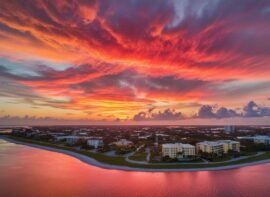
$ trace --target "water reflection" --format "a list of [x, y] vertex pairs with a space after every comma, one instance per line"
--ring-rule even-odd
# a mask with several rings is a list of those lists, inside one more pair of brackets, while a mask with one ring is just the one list
[[0, 196], [27, 196], [31, 197], [42, 196], [115, 196], [206, 196], [270, 196], [270, 164], [261, 165], [233, 170], [217, 171], [162, 173], [132, 172], [113, 170], [107, 170], [88, 165], [76, 159], [66, 155], [15, 144], [0, 140]]

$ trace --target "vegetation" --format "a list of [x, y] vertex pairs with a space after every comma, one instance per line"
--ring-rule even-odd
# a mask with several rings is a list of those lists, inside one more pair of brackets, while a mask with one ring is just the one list
[[115, 146], [116, 153], [121, 155], [129, 153], [135, 150], [135, 147], [133, 146]]

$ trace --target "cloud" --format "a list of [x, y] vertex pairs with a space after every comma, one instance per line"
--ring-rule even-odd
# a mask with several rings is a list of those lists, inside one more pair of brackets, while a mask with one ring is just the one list
[[215, 118], [216, 116], [216, 115], [213, 111], [213, 107], [209, 105], [204, 105], [199, 109], [198, 113], [198, 117], [201, 118]]
[[[5, 86], [1, 88], [0, 96], [7, 100], [11, 98], [18, 98], [21, 103], [30, 103], [34, 105], [48, 105], [55, 108], [80, 110], [93, 115], [101, 112], [107, 115], [118, 114], [122, 118], [127, 116], [131, 117], [139, 111], [147, 111], [146, 106], [158, 106], [166, 101], [168, 105], [161, 108], [191, 110], [189, 114], [194, 112], [195, 106], [180, 106], [175, 103], [212, 103], [223, 102], [230, 97], [230, 106], [235, 106], [247, 98], [252, 92], [252, 98], [261, 102], [261, 98], [268, 93], [270, 71], [269, 67], [270, 57], [270, 20], [270, 1], [238, 0], [236, 4], [234, 0], [156, 0], [154, 4], [152, 0], [109, 0], [99, 1], [78, 0], [64, 1], [13, 0], [1, 2], [0, 11], [0, 59], [9, 60], [11, 64], [0, 66], [0, 73], [1, 81]], [[223, 107], [219, 109], [214, 108], [210, 105], [201, 108], [198, 116], [208, 118], [221, 118], [241, 116], [234, 110]], [[254, 105], [243, 112], [248, 117], [267, 115], [269, 109], [261, 106], [258, 110]], [[19, 65], [9, 66], [14, 62]], [[156, 111], [151, 109], [147, 114]], [[22, 72], [26, 66], [28, 71]], [[163, 117], [157, 115], [156, 119]]]
[[0, 125], [5, 126], [5, 125], [12, 126], [20, 126], [39, 125], [37, 126], [44, 125], [63, 125], [67, 124], [68, 121], [69, 125], [80, 125], [107, 124], [112, 124], [112, 122], [108, 122], [107, 120], [101, 120], [83, 119], [71, 119], [63, 118], [45, 117], [41, 117], [26, 115], [22, 117], [16, 116], [7, 115], [5, 116], [0, 116]]
[[225, 118], [238, 117], [239, 115], [235, 110], [224, 108], [226, 107], [222, 107], [218, 109], [216, 113], [216, 117], [219, 118]]
[[147, 121], [170, 120], [178, 120], [183, 119], [183, 116], [181, 112], [177, 112], [173, 109], [165, 109], [164, 111], [160, 111], [155, 113], [156, 112], [151, 112], [154, 110], [148, 110], [148, 114], [147, 112], [140, 112], [134, 115], [133, 120], [136, 121]]
[[244, 113], [244, 117], [259, 117], [270, 116], [270, 108], [268, 107], [261, 107], [257, 105], [254, 101], [250, 101], [246, 106], [245, 105], [243, 109]]
[[198, 113], [196, 117], [197, 118], [202, 118], [206, 119], [217, 118], [217, 119], [228, 118], [240, 117], [241, 115], [234, 110], [225, 108], [226, 107], [221, 107], [216, 110], [214, 110], [214, 107], [210, 105], [203, 105], [203, 106], [199, 108]]
[[213, 106], [209, 105], [203, 105], [203, 106], [199, 108], [198, 115], [195, 117], [198, 118], [218, 118], [216, 119], [229, 118], [240, 117], [244, 118], [255, 117], [263, 117], [270, 116], [270, 108], [268, 107], [261, 107], [254, 102], [255, 101], [250, 101], [242, 108], [242, 112], [238, 112], [234, 110], [223, 107], [218, 108], [216, 111], [215, 111]]
[[[2, 80], [8, 81], [8, 85], [4, 86], [1, 93], [2, 96], [12, 98], [20, 98], [25, 102], [33, 105], [48, 106], [64, 109], [69, 109], [80, 110], [88, 113], [90, 108], [91, 114], [95, 110], [107, 108], [106, 110], [116, 110], [115, 106], [110, 107], [108, 103], [114, 102], [121, 108], [120, 104], [127, 101], [132, 101], [131, 106], [135, 110], [146, 103], [152, 104], [156, 102], [155, 98], [159, 97], [167, 100], [170, 98], [183, 98], [187, 95], [191, 95], [198, 89], [206, 88], [208, 81], [198, 80], [193, 80], [178, 78], [172, 75], [166, 76], [151, 76], [139, 72], [134, 69], [114, 69], [113, 65], [104, 64], [100, 64], [99, 67], [86, 64], [81, 65], [76, 65], [60, 70], [55, 69], [45, 65], [37, 65], [33, 74], [19, 74], [4, 66], [0, 66], [0, 76], [3, 76]], [[85, 102], [80, 101], [85, 100]]]
[[78, 84], [74, 84], [71, 88], [78, 89], [83, 89], [87, 92], [92, 91], [99, 88], [112, 86], [118, 89], [126, 90], [126, 93], [131, 92], [135, 95], [139, 95], [141, 91], [149, 94], [156, 92], [160, 93], [165, 92], [169, 93], [170, 92], [175, 93], [182, 94], [201, 87], [201, 88], [207, 84], [207, 82], [202, 80], [189, 80], [185, 79], [177, 78], [173, 76], [162, 76], [154, 77], [138, 73], [138, 72], [132, 69], [133, 70], [125, 70], [116, 74], [112, 74], [104, 75], [100, 77], [93, 80], [83, 82]]
[[[123, 62], [129, 65], [135, 65], [145, 72], [149, 71], [146, 66], [153, 66], [150, 73], [160, 74], [161, 70], [174, 72], [178, 75], [196, 78], [216, 78], [241, 77], [245, 78], [260, 77], [266, 79], [269, 74], [266, 63], [269, 62], [270, 42], [268, 35], [270, 31], [268, 24], [270, 14], [268, 10], [270, 3], [266, 1], [262, 3], [254, 1], [239, 0], [236, 5], [234, 0], [214, 0], [200, 1], [196, 0], [184, 1], [173, 0], [169, 1], [158, 0], [153, 4], [152, 0], [140, 1], [129, 0], [121, 1], [88, 1], [74, 0], [70, 2], [65, 1], [56, 3], [35, 1], [26, 1], [22, 3], [18, 0], [14, 0], [10, 2], [2, 2], [0, 10], [0, 33], [1, 51], [23, 57], [25, 52], [47, 59], [67, 60], [72, 61], [84, 60], [84, 65], [90, 59], [113, 64]], [[27, 48], [21, 49], [22, 43], [27, 44]], [[223, 75], [216, 75], [223, 71]]]
[[52, 98], [45, 95], [41, 95], [37, 93], [30, 87], [20, 83], [14, 79], [17, 79], [21, 77], [9, 73], [9, 70], [1, 66], [0, 67], [0, 85], [0, 97], [4, 98], [8, 98], [10, 102], [11, 101], [17, 104], [19, 104], [23, 102], [30, 104], [34, 106], [49, 106], [55, 108], [66, 108], [67, 106], [71, 101], [72, 100], [66, 97]]

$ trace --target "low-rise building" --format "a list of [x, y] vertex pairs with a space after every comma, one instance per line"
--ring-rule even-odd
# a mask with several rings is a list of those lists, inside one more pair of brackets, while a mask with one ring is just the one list
[[91, 137], [77, 136], [69, 135], [71, 136], [58, 136], [54, 137], [55, 141], [58, 141], [65, 140], [67, 144], [71, 145], [75, 145], [77, 143], [81, 140], [87, 141], [85, 140], [91, 139]]
[[170, 143], [171, 144], [162, 144], [162, 155], [163, 157], [168, 156], [171, 158], [181, 158], [191, 156], [195, 156], [195, 146], [189, 144], [175, 143], [174, 144]]
[[266, 145], [270, 145], [270, 137], [268, 136], [255, 136], [254, 139], [254, 143], [264, 143]]
[[80, 139], [83, 139], [81, 137], [77, 136], [67, 136], [63, 139], [66, 139], [67, 144], [72, 145], [76, 144]]
[[94, 138], [87, 140], [87, 145], [92, 146], [96, 149], [99, 147], [102, 147], [103, 145], [103, 139], [101, 138]]
[[140, 136], [137, 138], [140, 139], [146, 140], [152, 137], [152, 135], [150, 134], [146, 135]]
[[250, 136], [236, 137], [241, 140], [242, 139], [247, 140], [251, 140], [255, 143], [262, 143], [266, 145], [270, 145], [270, 136], [266, 136], [259, 135], [255, 136]]
[[236, 141], [228, 140], [221, 140], [217, 141], [207, 141], [201, 142], [196, 144], [197, 151], [198, 153], [201, 152], [211, 153], [220, 154], [228, 153], [231, 149], [231, 151], [240, 152], [240, 142]]
[[129, 146], [133, 145], [133, 142], [129, 141], [125, 139], [121, 139], [118, 141], [113, 143], [114, 145], [119, 146]]

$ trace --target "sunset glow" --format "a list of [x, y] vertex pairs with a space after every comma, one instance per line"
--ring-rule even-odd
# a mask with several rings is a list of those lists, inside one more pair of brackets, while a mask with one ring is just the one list
[[33, 120], [43, 118], [58, 120], [86, 120], [90, 122], [128, 122], [137, 124], [141, 121], [151, 122], [166, 121], [185, 121], [191, 124], [199, 119], [204, 119], [210, 123], [216, 120], [241, 119], [247, 122], [250, 117], [254, 123], [262, 121], [266, 123], [270, 120], [270, 1], [242, 0], [141, 0], [100, 1], [74, 0], [70, 1], [16, 0], [0, 2], [0, 118], [6, 121], [18, 118], [24, 118]]

